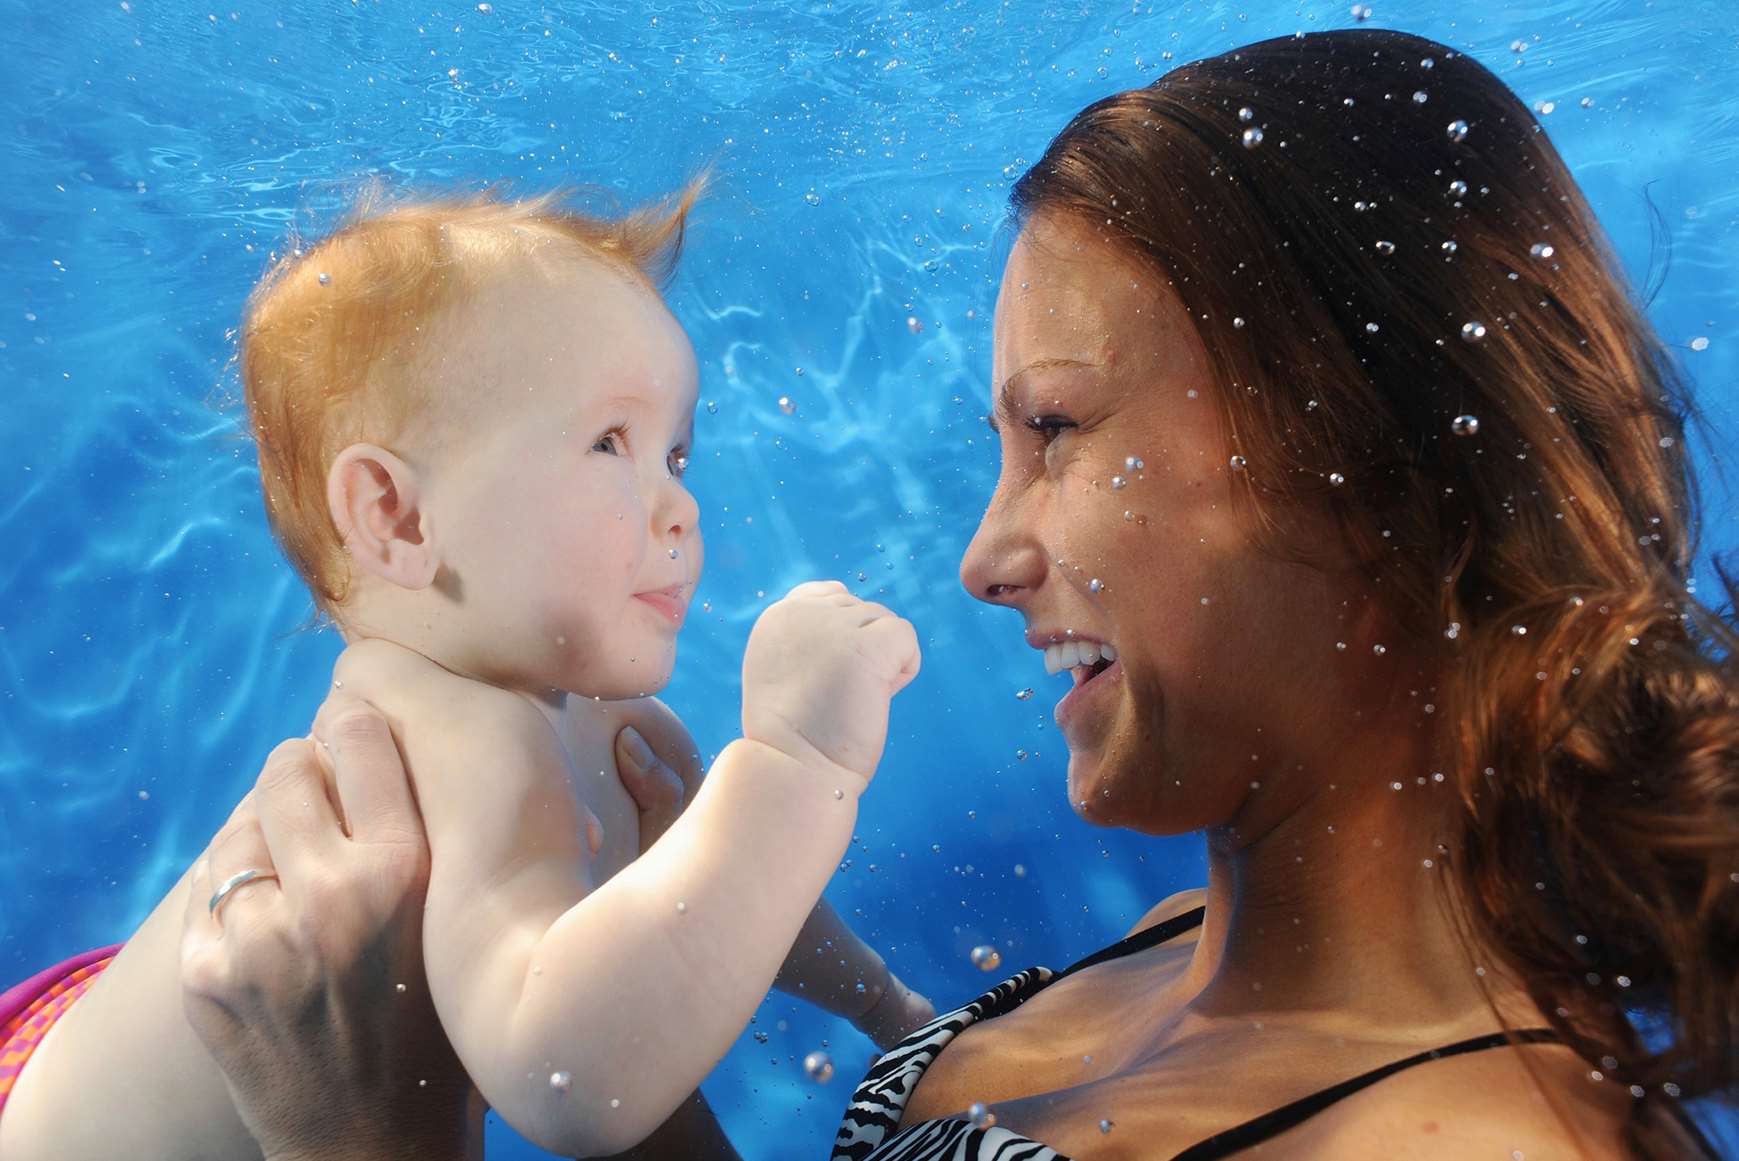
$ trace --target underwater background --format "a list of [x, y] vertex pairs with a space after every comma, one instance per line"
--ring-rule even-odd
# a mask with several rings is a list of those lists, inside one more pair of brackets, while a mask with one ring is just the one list
[[[955, 570], [996, 475], [996, 446], [983, 426], [1007, 188], [1075, 111], [1096, 97], [1151, 81], [1172, 65], [1262, 38], [1364, 23], [1422, 33], [1477, 56], [1533, 106], [1585, 189], [1707, 411], [1704, 595], [1715, 592], [1706, 551], [1739, 547], [1739, 506], [1720, 476], [1738, 440], [1739, 9], [1727, 0], [1560, 0], [1517, 6], [1455, 2], [1043, 3], [410, 3], [405, 0], [205, 5], [179, 0], [38, 4], [0, 0], [0, 530], [0, 986], [84, 948], [123, 939], [202, 848], [280, 738], [305, 732], [340, 644], [334, 633], [302, 631], [310, 601], [266, 531], [253, 455], [233, 404], [233, 333], [246, 292], [291, 235], [323, 233], [370, 175], [404, 189], [593, 185], [629, 206], [670, 191], [710, 162], [721, 178], [697, 216], [671, 299], [699, 354], [702, 383], [690, 483], [702, 505], [709, 560], [667, 697], [711, 755], [737, 732], [739, 662], [750, 624], [769, 601], [803, 578], [835, 576], [914, 621], [926, 649], [923, 675], [896, 703], [890, 746], [830, 898], [915, 986], [950, 1007], [992, 983], [970, 953], [994, 947], [1004, 972], [1036, 962], [1060, 966], [1119, 936], [1159, 897], [1202, 881], [1200, 838], [1152, 839], [1086, 827], [1063, 800], [1064, 751], [1048, 710], [1067, 679], [1046, 678], [1015, 617], [972, 602]], [[848, 1027], [775, 994], [705, 1088], [745, 1158], [821, 1158], [871, 1046]], [[492, 1159], [545, 1157], [491, 1118]], [[801, 1064], [816, 1049], [830, 1053], [836, 1076], [819, 1084]]]

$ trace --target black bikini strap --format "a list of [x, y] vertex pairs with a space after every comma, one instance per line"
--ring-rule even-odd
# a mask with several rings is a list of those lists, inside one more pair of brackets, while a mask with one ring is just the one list
[[1424, 1052], [1380, 1067], [1295, 1101], [1212, 1136], [1176, 1155], [1173, 1161], [1210, 1161], [1232, 1155], [1286, 1131], [1338, 1101], [1403, 1070], [1446, 1057], [1517, 1044], [1558, 1042], [1555, 1034], [1546, 1029], [1524, 1029], [1509, 1035], [1499, 1032], [1473, 1038]]
[[1166, 941], [1201, 925], [1206, 907], [1199, 907], [1190, 911], [1171, 918], [1131, 935], [1076, 962], [1058, 974], [1057, 979], [1102, 962], [1138, 952]]

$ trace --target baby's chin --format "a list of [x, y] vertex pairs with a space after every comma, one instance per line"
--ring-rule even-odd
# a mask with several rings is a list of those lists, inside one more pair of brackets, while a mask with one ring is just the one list
[[674, 664], [674, 649], [668, 659], [631, 661], [603, 672], [595, 671], [576, 676], [562, 685], [571, 695], [597, 701], [622, 701], [657, 695], [670, 683]]

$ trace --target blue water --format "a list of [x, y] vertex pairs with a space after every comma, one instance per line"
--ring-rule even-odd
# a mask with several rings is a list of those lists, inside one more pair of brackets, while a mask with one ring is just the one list
[[[724, 179], [699, 216], [672, 300], [701, 357], [703, 398], [692, 481], [704, 508], [709, 565], [668, 697], [710, 753], [734, 735], [740, 653], [757, 610], [796, 580], [832, 574], [909, 615], [925, 640], [925, 672], [896, 705], [890, 749], [831, 897], [914, 983], [942, 1002], [961, 1002], [986, 983], [966, 953], [987, 942], [1011, 965], [1064, 962], [1118, 935], [1159, 896], [1200, 881], [1200, 842], [1094, 831], [1074, 818], [1062, 796], [1063, 753], [1047, 708], [1056, 695], [1011, 617], [978, 607], [958, 589], [955, 567], [995, 477], [995, 451], [982, 426], [1006, 187], [1076, 108], [1184, 60], [1269, 36], [1352, 24], [1346, 3], [829, 3], [801, 15], [778, 3], [453, 4], [440, 8], [394, 0], [205, 8], [180, 0], [47, 4], [0, 0], [0, 119], [7, 141], [0, 176], [0, 982], [129, 931], [205, 843], [278, 738], [304, 732], [339, 644], [331, 634], [296, 633], [309, 602], [265, 530], [253, 458], [227, 400], [232, 334], [245, 293], [291, 229], [320, 232], [365, 174], [416, 185], [594, 182], [638, 202], [717, 160]], [[1739, 12], [1726, 0], [1542, 2], [1519, 9], [1436, 0], [1373, 0], [1372, 24], [1416, 31], [1473, 52], [1535, 103], [1639, 283], [1663, 256], [1649, 229], [1649, 202], [1660, 210], [1673, 260], [1650, 314], [1699, 386], [1716, 438], [1698, 453], [1706, 469], [1730, 463], [1739, 421], [1735, 164], [1739, 161]], [[776, 996], [706, 1086], [747, 1158], [820, 1158], [869, 1045], [850, 1030]], [[1739, 546], [1739, 506], [1711, 479], [1707, 534], [1711, 547]], [[799, 1061], [825, 1043], [839, 1066], [831, 1085], [809, 1082]], [[544, 1156], [495, 1125], [493, 1158]]]

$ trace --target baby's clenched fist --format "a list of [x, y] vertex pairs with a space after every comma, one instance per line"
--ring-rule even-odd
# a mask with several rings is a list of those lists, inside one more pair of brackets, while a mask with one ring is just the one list
[[751, 634], [744, 661], [743, 702], [743, 737], [774, 747], [802, 762], [822, 760], [857, 774], [867, 782], [872, 777], [885, 745], [890, 699], [914, 678], [920, 667], [920, 651], [913, 626], [883, 606], [857, 599], [837, 580], [800, 583], [762, 614]]

